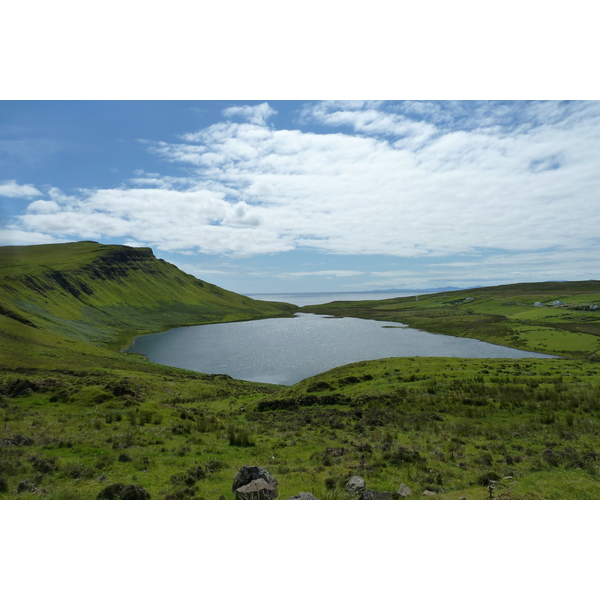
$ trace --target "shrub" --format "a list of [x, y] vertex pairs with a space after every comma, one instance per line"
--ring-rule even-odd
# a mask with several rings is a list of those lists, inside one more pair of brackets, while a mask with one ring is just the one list
[[383, 458], [393, 464], [397, 465], [424, 462], [425, 460], [418, 451], [414, 450], [398, 445], [399, 446], [393, 446], [387, 451], [383, 453]]
[[140, 486], [134, 485], [133, 484], [127, 485], [120, 483], [116, 483], [108, 486], [99, 492], [97, 499], [100, 500], [147, 500], [151, 498], [149, 493], [145, 489]]
[[496, 472], [491, 471], [482, 474], [478, 477], [477, 482], [480, 485], [486, 487], [490, 485], [492, 481], [497, 481], [500, 479], [500, 475]]
[[41, 457], [37, 456], [33, 456], [29, 458], [29, 460], [36, 471], [40, 473], [50, 473], [58, 470], [58, 466], [54, 457], [46, 458]]
[[84, 464], [80, 463], [71, 463], [64, 468], [64, 471], [67, 476], [74, 479], [78, 479], [91, 478], [94, 474], [94, 469]]
[[249, 447], [256, 446], [254, 442], [251, 438], [250, 433], [246, 429], [242, 429], [231, 425], [228, 429], [228, 438], [230, 446], [245, 447]]

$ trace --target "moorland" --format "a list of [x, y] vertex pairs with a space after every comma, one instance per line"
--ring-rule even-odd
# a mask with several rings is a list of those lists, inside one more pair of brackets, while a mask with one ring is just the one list
[[[113, 483], [140, 485], [154, 499], [233, 499], [232, 481], [241, 465], [262, 465], [277, 478], [280, 499], [310, 491], [319, 499], [353, 499], [344, 489], [349, 477], [361, 476], [369, 489], [394, 492], [404, 483], [412, 492], [406, 499], [600, 499], [600, 310], [600, 283], [596, 281], [516, 284], [378, 301], [348, 302], [306, 307], [252, 300], [197, 279], [155, 257], [150, 249], [80, 243], [0, 248], [0, 499], [94, 499]], [[301, 311], [400, 322], [426, 331], [466, 337], [559, 356], [554, 359], [391, 358], [357, 363], [328, 371], [290, 386], [255, 383], [157, 365], [141, 357], [120, 352], [134, 337], [179, 326], [285, 316]]]

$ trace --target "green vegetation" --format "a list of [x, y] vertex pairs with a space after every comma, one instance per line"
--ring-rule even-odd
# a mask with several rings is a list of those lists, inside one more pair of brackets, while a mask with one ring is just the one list
[[[594, 357], [543, 360], [399, 358], [362, 362], [331, 370], [290, 387], [238, 381], [224, 375], [206, 375], [159, 365], [116, 351], [137, 334], [185, 324], [291, 314], [296, 306], [255, 302], [199, 281], [152, 257], [148, 250], [84, 243], [0, 251], [2, 370], [0, 374], [0, 499], [76, 499], [144, 497], [144, 490], [154, 499], [234, 499], [230, 484], [242, 464], [263, 465], [278, 479], [281, 499], [306, 491], [324, 499], [349, 498], [343, 487], [353, 474], [364, 478], [369, 489], [396, 491], [403, 482], [413, 490], [412, 498], [482, 499], [497, 498], [600, 499], [600, 377]], [[509, 300], [501, 288], [472, 290], [473, 301], [451, 304], [460, 297], [424, 297], [389, 301], [383, 311], [390, 322], [402, 313], [440, 325], [474, 317], [493, 324], [500, 306], [510, 329], [519, 328], [521, 340], [534, 340], [546, 328], [557, 335], [581, 333], [597, 341], [592, 328], [581, 332], [555, 325], [593, 322], [555, 319], [554, 312], [596, 318], [592, 311], [574, 311], [576, 296], [581, 306], [599, 296], [584, 284], [567, 284], [572, 292], [558, 296], [569, 308], [530, 308], [511, 285]], [[338, 307], [380, 314], [376, 303], [360, 303], [360, 308]], [[490, 329], [469, 329], [484, 340]], [[548, 302], [556, 297], [550, 293], [532, 300]], [[428, 316], [435, 311], [447, 311], [449, 318]], [[576, 342], [571, 348], [557, 354], [577, 353]]]
[[288, 315], [297, 307], [281, 303], [256, 301], [197, 279], [162, 260], [156, 259], [150, 249], [102, 245], [92, 242], [0, 248], [0, 314], [20, 323], [46, 329], [73, 340], [88, 342], [119, 350], [138, 335], [166, 330], [178, 326]]
[[[589, 307], [600, 306], [600, 281], [583, 281], [579, 282], [553, 282], [518, 284], [477, 288], [450, 293], [439, 293], [376, 301], [340, 302], [304, 307], [299, 311], [321, 314], [400, 322], [429, 332], [480, 339], [487, 342], [514, 347], [520, 349], [576, 358], [600, 356], [600, 310]], [[553, 302], [563, 302], [561, 306], [554, 306]]]

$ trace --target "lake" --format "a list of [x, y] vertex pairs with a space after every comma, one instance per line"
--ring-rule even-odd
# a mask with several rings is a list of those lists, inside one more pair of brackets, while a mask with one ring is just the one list
[[548, 355], [523, 351], [466, 338], [459, 338], [424, 332], [397, 323], [349, 318], [333, 318], [321, 315], [299, 313], [293, 318], [279, 318], [178, 328], [162, 333], [138, 337], [126, 351], [147, 356], [152, 362], [213, 374], [227, 374], [237, 379], [291, 385], [306, 378], [349, 363], [382, 358], [419, 356], [425, 357], [500, 358], [553, 358]]
[[381, 300], [393, 298], [414, 296], [427, 293], [429, 292], [320, 292], [312, 293], [272, 294], [245, 294], [249, 297], [258, 300], [290, 303], [300, 307], [311, 305], [323, 304], [336, 301], [352, 301], [375, 300]]

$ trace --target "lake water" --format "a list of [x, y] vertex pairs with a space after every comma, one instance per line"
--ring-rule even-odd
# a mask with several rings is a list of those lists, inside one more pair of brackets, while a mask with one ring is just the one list
[[552, 358], [547, 355], [523, 351], [470, 339], [428, 333], [395, 323], [351, 318], [333, 318], [320, 315], [298, 313], [294, 318], [279, 318], [178, 328], [164, 333], [140, 336], [126, 351], [144, 355], [154, 362], [211, 374], [227, 374], [237, 379], [289, 385], [332, 368], [355, 362], [382, 358], [418, 356], [426, 357], [501, 358]]
[[251, 298], [259, 300], [290, 303], [300, 307], [311, 305], [323, 304], [335, 301], [351, 301], [374, 300], [381, 300], [393, 298], [414, 296], [422, 292], [338, 292], [306, 293], [282, 294], [246, 294]]

